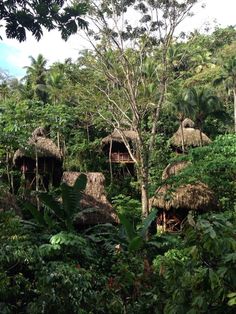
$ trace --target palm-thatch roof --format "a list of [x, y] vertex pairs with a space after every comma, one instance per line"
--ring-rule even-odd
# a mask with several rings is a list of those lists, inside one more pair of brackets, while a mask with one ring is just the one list
[[162, 180], [166, 180], [167, 179], [171, 176], [176, 174], [188, 166], [191, 163], [188, 161], [177, 161], [168, 165], [164, 170], [162, 174]]
[[[215, 209], [217, 206], [217, 202], [214, 194], [206, 184], [199, 182], [194, 183], [182, 185], [175, 188], [171, 187], [170, 185], [166, 184], [158, 188], [154, 196], [150, 200], [150, 207], [155, 206], [164, 210], [177, 209], [197, 210], [202, 211], [211, 209]], [[164, 170], [162, 175], [162, 179], [165, 180], [172, 176], [177, 174], [190, 165], [190, 161], [185, 161], [177, 161], [173, 163], [168, 165]]]
[[171, 191], [171, 186], [167, 185], [160, 187], [156, 192], [154, 197], [150, 201], [150, 205], [166, 210], [175, 209], [184, 209], [191, 210], [204, 211], [216, 208], [217, 204], [216, 199], [213, 192], [209, 188], [207, 185], [200, 182], [193, 184], [188, 184], [177, 187], [175, 190]]
[[[183, 128], [184, 142], [185, 147], [197, 147], [203, 145], [207, 145], [211, 143], [211, 141], [207, 136], [206, 134], [202, 133], [200, 133], [200, 130], [199, 129], [195, 129], [191, 127], [186, 127], [188, 128]], [[177, 147], [181, 148], [182, 146], [182, 136], [181, 127], [179, 127], [179, 128], [175, 134], [174, 134], [170, 140], [171, 145]], [[201, 142], [201, 136], [202, 134], [202, 145]]]
[[187, 118], [186, 117], [182, 123], [183, 128], [194, 128], [195, 124], [194, 121], [190, 120], [192, 119]]
[[33, 132], [33, 133], [31, 138], [29, 140], [26, 146], [26, 147], [18, 149], [15, 153], [13, 159], [13, 163], [16, 164], [21, 158], [26, 157], [36, 160], [36, 150], [37, 152], [38, 158], [53, 158], [59, 160], [63, 159], [62, 158], [61, 152], [52, 140], [43, 136], [38, 136], [37, 133], [34, 133], [37, 129]]
[[[123, 141], [123, 139], [120, 133], [116, 128], [113, 132], [104, 138], [102, 140], [102, 144], [106, 145], [113, 141], [122, 143]], [[132, 130], [121, 130], [121, 131], [125, 138], [129, 141], [136, 141], [137, 139], [137, 132], [136, 132]]]
[[47, 137], [45, 128], [43, 127], [39, 127], [35, 129], [32, 133], [32, 138], [43, 137]]
[[[107, 199], [104, 186], [105, 178], [103, 174], [99, 172], [90, 172], [86, 174], [87, 178], [87, 182], [86, 186], [81, 202], [81, 207], [84, 209], [82, 213], [78, 213], [76, 220], [76, 224], [81, 225], [90, 225], [106, 223], [119, 223], [118, 217]], [[64, 172], [61, 180], [71, 186], [72, 186], [81, 173], [79, 172]]]

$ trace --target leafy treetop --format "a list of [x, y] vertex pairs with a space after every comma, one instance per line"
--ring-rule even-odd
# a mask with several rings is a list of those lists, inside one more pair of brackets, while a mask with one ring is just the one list
[[43, 26], [49, 31], [53, 29], [58, 29], [61, 33], [62, 39], [67, 40], [70, 35], [76, 33], [79, 28], [87, 28], [87, 23], [82, 17], [87, 11], [87, 7], [86, 3], [81, 3], [77, 1], [69, 5], [66, 4], [67, 1], [61, 0], [41, 0], [33, 1], [11, 0], [6, 1], [0, 1], [0, 20], [2, 21], [5, 28], [6, 36], [9, 38], [14, 38], [21, 42], [26, 40], [26, 31], [30, 31], [37, 40], [40, 40], [43, 34]]

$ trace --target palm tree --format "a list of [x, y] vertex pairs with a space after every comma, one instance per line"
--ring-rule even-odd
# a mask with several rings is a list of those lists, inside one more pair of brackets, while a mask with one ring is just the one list
[[223, 111], [221, 105], [221, 104], [217, 96], [213, 95], [210, 90], [203, 88], [199, 89], [191, 88], [186, 91], [184, 98], [187, 103], [193, 108], [193, 114], [196, 126], [199, 128], [200, 132], [200, 140], [201, 146], [203, 145], [202, 134], [202, 129], [206, 118], [210, 115], [216, 115], [219, 113]]
[[181, 131], [182, 148], [182, 152], [185, 153], [184, 132], [183, 129], [183, 122], [185, 118], [188, 118], [192, 116], [193, 114], [193, 108], [192, 103], [187, 102], [184, 96], [184, 93], [183, 93], [176, 95], [175, 101], [173, 105], [174, 110], [176, 113], [178, 121], [179, 120]]
[[6, 81], [3, 81], [0, 85], [0, 100], [1, 100], [5, 101], [9, 95], [10, 94], [10, 90], [9, 86]]
[[236, 134], [236, 58], [235, 56], [230, 58], [229, 59], [229, 60], [223, 64], [223, 72], [221, 76], [214, 81], [215, 86], [216, 85], [223, 82], [225, 86], [229, 93], [233, 93], [234, 103], [234, 130]]
[[47, 61], [43, 56], [42, 54], [39, 54], [37, 58], [36, 59], [31, 56], [29, 57], [31, 61], [31, 65], [25, 67], [26, 69], [26, 74], [25, 78], [27, 82], [32, 89], [33, 93], [33, 98], [41, 101], [46, 102], [47, 97], [46, 88], [46, 75], [47, 71], [46, 67]]
[[52, 102], [53, 105], [55, 105], [59, 103], [60, 102], [63, 95], [63, 87], [65, 82], [63, 72], [54, 70], [50, 72], [47, 78], [47, 89], [49, 98]]
[[[63, 98], [63, 88], [65, 81], [63, 73], [57, 68], [50, 72], [47, 78], [47, 88], [49, 99], [52, 103], [54, 107], [55, 106], [59, 105]], [[60, 148], [60, 132], [58, 128], [57, 135], [57, 144], [59, 150]], [[59, 126], [59, 122], [57, 119], [57, 123]]]

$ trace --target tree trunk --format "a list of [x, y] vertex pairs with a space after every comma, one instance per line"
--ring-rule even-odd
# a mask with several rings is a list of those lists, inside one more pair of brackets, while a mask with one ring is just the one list
[[146, 166], [141, 166], [141, 175], [140, 179], [141, 187], [141, 194], [142, 212], [142, 217], [144, 218], [148, 216], [149, 212], [149, 204], [148, 187], [148, 168], [144, 167]]
[[9, 163], [9, 153], [7, 150], [6, 155], [6, 169], [8, 182], [10, 189], [11, 187], [11, 180], [10, 176]]
[[203, 141], [202, 132], [201, 128], [199, 128], [200, 134], [200, 144], [201, 148], [203, 145]]
[[61, 132], [57, 131], [57, 146], [60, 151], [60, 133]]
[[38, 212], [40, 210], [39, 197], [38, 198], [39, 186], [39, 172], [38, 157], [38, 153], [36, 145], [35, 146], [35, 168], [36, 166], [35, 173], [35, 180], [36, 188], [35, 186], [36, 194], [36, 198]]
[[236, 134], [236, 87], [233, 91], [234, 99], [234, 130]]
[[148, 216], [149, 212], [149, 198], [148, 187], [149, 171], [148, 164], [149, 166], [148, 159], [148, 150], [145, 146], [140, 137], [139, 136], [138, 142], [139, 148], [138, 146], [139, 154], [139, 161], [138, 161], [140, 186], [141, 190], [141, 194], [142, 212], [142, 217], [144, 218]]
[[181, 137], [182, 151], [183, 155], [185, 152], [184, 137], [183, 125], [183, 121], [180, 121], [181, 131]]
[[110, 184], [113, 184], [113, 177], [112, 162], [112, 148], [113, 142], [111, 138], [109, 149], [109, 159], [110, 175]]

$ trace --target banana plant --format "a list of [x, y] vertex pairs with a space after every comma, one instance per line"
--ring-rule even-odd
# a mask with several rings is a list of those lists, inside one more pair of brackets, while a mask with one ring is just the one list
[[127, 239], [128, 245], [128, 250], [131, 251], [137, 251], [141, 249], [143, 247], [147, 240], [147, 235], [148, 229], [154, 219], [155, 219], [157, 215], [157, 211], [155, 208], [144, 220], [140, 228], [139, 229], [135, 229], [131, 222], [126, 218], [124, 214], [118, 214], [121, 223], [125, 231]]
[[66, 183], [62, 183], [60, 187], [60, 197], [61, 201], [56, 200], [54, 197], [47, 192], [42, 193], [38, 193], [38, 197], [41, 203], [46, 209], [42, 211], [38, 211], [34, 205], [27, 203], [25, 206], [26, 209], [30, 211], [33, 217], [39, 225], [46, 227], [53, 228], [56, 224], [60, 224], [63, 228], [69, 231], [73, 231], [74, 227], [73, 223], [75, 214], [82, 210], [80, 204], [81, 199], [87, 182], [87, 178], [85, 174], [81, 174], [77, 179], [72, 187], [67, 185]]

